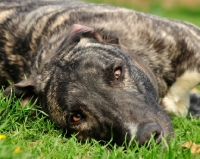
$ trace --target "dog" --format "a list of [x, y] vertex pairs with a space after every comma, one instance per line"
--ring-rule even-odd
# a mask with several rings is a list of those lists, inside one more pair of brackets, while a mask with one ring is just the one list
[[[100, 5], [78, 1], [60, 0], [0, 0], [0, 85], [5, 87], [4, 95], [9, 95], [14, 91], [16, 97], [22, 98], [23, 106], [31, 98], [37, 99], [37, 104], [49, 115], [50, 119], [70, 135], [76, 132], [78, 140], [84, 141], [89, 138], [107, 141], [111, 140], [120, 145], [125, 141], [129, 142], [133, 139], [142, 145], [149, 141], [153, 134], [155, 141], [159, 143], [165, 136], [168, 140], [173, 137], [173, 127], [167, 112], [173, 113], [177, 115], [186, 116], [188, 112], [190, 90], [200, 83], [200, 29], [193, 25], [182, 21], [166, 19], [128, 9], [106, 5]], [[8, 81], [13, 82], [10, 87]]]

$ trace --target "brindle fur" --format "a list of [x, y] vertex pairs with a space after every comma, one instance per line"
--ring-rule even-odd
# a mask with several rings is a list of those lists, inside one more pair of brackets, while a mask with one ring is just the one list
[[[138, 141], [143, 144], [146, 140], [139, 136], [141, 124], [152, 122], [158, 123], [165, 135], [174, 133], [169, 119], [165, 113], [159, 108], [156, 90], [157, 89], [161, 105], [167, 110], [168, 105], [165, 103], [169, 97], [170, 88], [174, 85], [178, 79], [182, 80], [182, 76], [187, 72], [195, 72], [195, 76], [199, 77], [200, 67], [200, 47], [199, 43], [200, 39], [200, 30], [194, 25], [184, 22], [162, 18], [155, 16], [127, 9], [105, 5], [90, 4], [76, 1], [52, 0], [0, 0], [0, 85], [8, 87], [8, 80], [16, 84], [6, 89], [6, 94], [9, 94], [11, 88], [15, 89], [17, 95], [27, 94], [34, 95], [39, 98], [39, 103], [42, 107], [58, 125], [68, 130], [68, 133], [79, 132], [78, 139], [84, 139], [88, 137], [107, 140], [110, 140], [110, 127], [113, 127], [114, 135], [119, 136], [116, 142], [122, 143], [126, 134], [128, 133], [128, 138], [135, 134]], [[85, 120], [76, 125], [68, 124], [68, 118], [75, 110], [84, 114]], [[121, 81], [115, 81], [112, 76], [112, 68], [116, 65], [123, 66], [122, 71], [123, 72]], [[72, 33], [82, 26], [83, 33]], [[200, 82], [198, 80], [193, 82], [194, 86]], [[89, 35], [85, 35], [85, 33], [90, 31]], [[74, 24], [80, 24], [81, 26], [77, 25], [73, 27]], [[80, 61], [84, 58], [84, 63]], [[110, 67], [110, 71], [106, 68]]]

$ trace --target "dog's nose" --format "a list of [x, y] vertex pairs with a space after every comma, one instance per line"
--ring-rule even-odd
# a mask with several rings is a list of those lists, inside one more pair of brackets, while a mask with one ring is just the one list
[[139, 125], [138, 128], [136, 135], [136, 140], [140, 143], [138, 144], [142, 145], [150, 140], [150, 139], [153, 134], [154, 138], [154, 139], [156, 143], [160, 143], [162, 139], [163, 135], [163, 131], [160, 125], [154, 122], [150, 122], [152, 123], [144, 123]]

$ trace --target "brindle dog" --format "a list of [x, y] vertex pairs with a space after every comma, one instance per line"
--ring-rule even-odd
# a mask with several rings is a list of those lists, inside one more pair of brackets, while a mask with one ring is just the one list
[[[180, 21], [165, 19], [131, 10], [113, 6], [90, 4], [77, 1], [63, 0], [0, 0], [0, 85], [7, 87], [4, 94], [9, 95], [12, 89], [17, 97], [23, 96], [24, 103], [33, 96], [38, 99], [38, 103], [54, 122], [70, 134], [79, 132], [77, 138], [81, 140], [92, 138], [99, 140], [110, 140], [112, 132], [114, 142], [121, 145], [125, 139], [129, 142], [133, 137], [141, 144], [147, 142], [153, 133], [156, 142], [160, 142], [163, 136], [173, 136], [173, 128], [169, 118], [164, 110], [185, 116], [189, 102], [188, 91], [200, 82], [200, 30], [194, 25]], [[15, 84], [8, 87], [8, 80]]]

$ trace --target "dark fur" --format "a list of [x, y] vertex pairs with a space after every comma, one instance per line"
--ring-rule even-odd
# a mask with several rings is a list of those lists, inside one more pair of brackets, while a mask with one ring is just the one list
[[[142, 144], [149, 140], [151, 134], [156, 134], [155, 139], [159, 142], [162, 136], [173, 136], [173, 129], [170, 121], [168, 117], [158, 104], [158, 99], [164, 98], [170, 88], [176, 81], [176, 79], [182, 76], [186, 70], [195, 70], [200, 71], [199, 44], [200, 36], [200, 32], [198, 28], [190, 24], [178, 21], [165, 19], [131, 10], [115, 7], [103, 5], [88, 4], [81, 2], [75, 2], [60, 0], [54, 2], [46, 0], [37, 1], [23, 0], [4, 1], [0, 0], [0, 85], [8, 86], [8, 80], [16, 84], [7, 88], [5, 93], [9, 94], [11, 88], [15, 90], [17, 97], [25, 93], [24, 99], [33, 96], [38, 97], [39, 104], [48, 113], [52, 120], [64, 129], [67, 129], [69, 134], [79, 132], [77, 137], [82, 140], [88, 138], [94, 138], [100, 140], [110, 140], [112, 130], [114, 133], [114, 141], [120, 144], [123, 142], [126, 135], [129, 142], [133, 135]], [[71, 117], [75, 114], [81, 114], [82, 120], [78, 122], [72, 122]], [[118, 69], [122, 71], [120, 78], [116, 79], [113, 73]], [[165, 107], [165, 103], [161, 104]], [[75, 24], [81, 24], [73, 26]]]
[[199, 118], [200, 116], [200, 94], [192, 93], [190, 95], [190, 104], [189, 111], [192, 116], [195, 117]]

